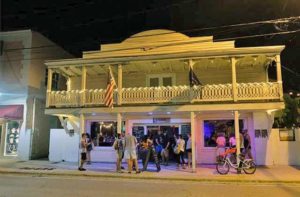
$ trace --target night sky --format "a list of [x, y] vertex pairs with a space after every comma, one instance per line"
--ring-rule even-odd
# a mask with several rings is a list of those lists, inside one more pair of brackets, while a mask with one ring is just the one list
[[[1, 11], [1, 27], [3, 31], [26, 29], [31, 29], [41, 33], [52, 40], [77, 57], [81, 57], [82, 51], [99, 49], [100, 44], [119, 42], [133, 34], [150, 29], [171, 29], [192, 36], [214, 35], [214, 39], [223, 39], [282, 32], [300, 30], [300, 18], [283, 22], [272, 22], [229, 27], [219, 27], [223, 26], [290, 17], [300, 17], [300, 0], [97, 0], [2, 0]], [[300, 32], [290, 34], [270, 35], [237, 40], [236, 46], [282, 45], [286, 45], [286, 49], [282, 52], [283, 77], [285, 91], [295, 90], [300, 91]]]

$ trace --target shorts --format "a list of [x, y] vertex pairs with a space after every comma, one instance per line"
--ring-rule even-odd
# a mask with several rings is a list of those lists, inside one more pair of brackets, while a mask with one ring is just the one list
[[83, 161], [87, 159], [86, 153], [84, 152], [85, 153], [81, 153], [81, 160], [83, 160]]
[[192, 151], [192, 149], [187, 149], [186, 152], [191, 153]]
[[131, 159], [137, 159], [137, 157], [136, 150], [130, 150], [132, 151], [125, 150], [124, 155], [124, 156], [126, 160]]

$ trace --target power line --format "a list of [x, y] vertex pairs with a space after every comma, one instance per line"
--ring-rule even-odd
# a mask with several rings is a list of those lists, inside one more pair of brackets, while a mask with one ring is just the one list
[[[177, 32], [166, 32], [153, 35], [147, 35], [135, 36], [135, 38], [140, 37], [147, 37], [154, 36], [171, 34], [180, 33], [186, 33], [196, 31], [208, 30], [221, 28], [220, 29], [231, 27], [235, 27], [251, 25], [258, 24], [267, 24], [279, 22], [283, 22], [283, 21], [287, 23], [291, 21], [289, 20], [295, 20], [300, 19], [300, 16], [293, 16], [295, 17], [283, 18], [269, 20], [261, 21], [246, 23], [242, 23], [238, 24], [212, 27], [204, 28], [199, 28], [189, 29]], [[58, 45], [44, 45], [35, 47], [22, 48], [6, 49], [3, 51], [23, 50], [23, 49], [28, 50], [30, 49], [41, 48], [55, 47]], [[217, 39], [217, 41], [227, 40], [232, 39], [241, 39], [245, 38], [258, 37], [255, 35], [251, 35], [253, 36], [247, 36], [235, 37], [231, 38]], [[271, 33], [270, 34], [270, 35], [283, 34], [287, 34], [288, 32], [293, 33], [295, 33], [292, 31], [285, 31], [287, 32]], [[74, 46], [79, 44], [74, 44], [65, 45], [68, 46]], [[80, 42], [74, 42], [77, 43], [83, 43], [83, 41], [78, 41]], [[269, 34], [262, 34], [262, 36], [266, 36]], [[119, 41], [121, 39], [114, 39]], [[298, 30], [294, 31], [297, 32], [298, 32]]]
[[300, 32], [300, 29], [295, 30], [282, 32], [270, 33], [264, 34], [260, 34], [245, 36], [236, 37], [230, 38], [217, 39], [214, 41], [224, 41], [233, 40], [244, 39], [258, 37], [266, 36], [279, 35], [288, 34]]

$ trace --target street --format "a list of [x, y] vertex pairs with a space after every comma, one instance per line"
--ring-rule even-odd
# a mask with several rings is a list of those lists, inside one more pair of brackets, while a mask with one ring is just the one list
[[[274, 197], [278, 196], [282, 197], [289, 196], [300, 196], [300, 184], [275, 184], [257, 183], [253, 184], [247, 183], [226, 183], [212, 182], [170, 181], [146, 180], [123, 179], [115, 178], [110, 179], [82, 177], [40, 177], [8, 175], [2, 175], [0, 178], [0, 197], [41, 197], [39, 196], [48, 197], [48, 196], [55, 197], [70, 197], [68, 196], [76, 197], [103, 196], [107, 197], [112, 196], [132, 197], [133, 196], [152, 196], [150, 197], [163, 196], [165, 197], [172, 196], [188, 197], [193, 196], [197, 197], [216, 196], [228, 196], [232, 197], [237, 196], [249, 196], [253, 197], [260, 196], [270, 196]], [[133, 177], [138, 175], [132, 174]]]

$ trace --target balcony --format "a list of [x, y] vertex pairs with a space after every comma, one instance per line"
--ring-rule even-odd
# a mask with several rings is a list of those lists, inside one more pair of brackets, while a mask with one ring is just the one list
[[[236, 92], [234, 96], [232, 84], [227, 84], [207, 85], [190, 87], [188, 86], [154, 87], [127, 88], [123, 88], [121, 94], [121, 104], [124, 105], [142, 104], [146, 105], [153, 104], [174, 104], [197, 103], [204, 103], [237, 102], [262, 102], [268, 100], [280, 101], [280, 88], [279, 83], [275, 82], [274, 83], [266, 82], [261, 82], [259, 83], [237, 83]], [[49, 103], [49, 107], [84, 107], [82, 106], [91, 107], [104, 106], [105, 89], [92, 89], [90, 90], [52, 91], [48, 93], [47, 98]], [[117, 89], [114, 93], [114, 102], [116, 103], [118, 94]]]

